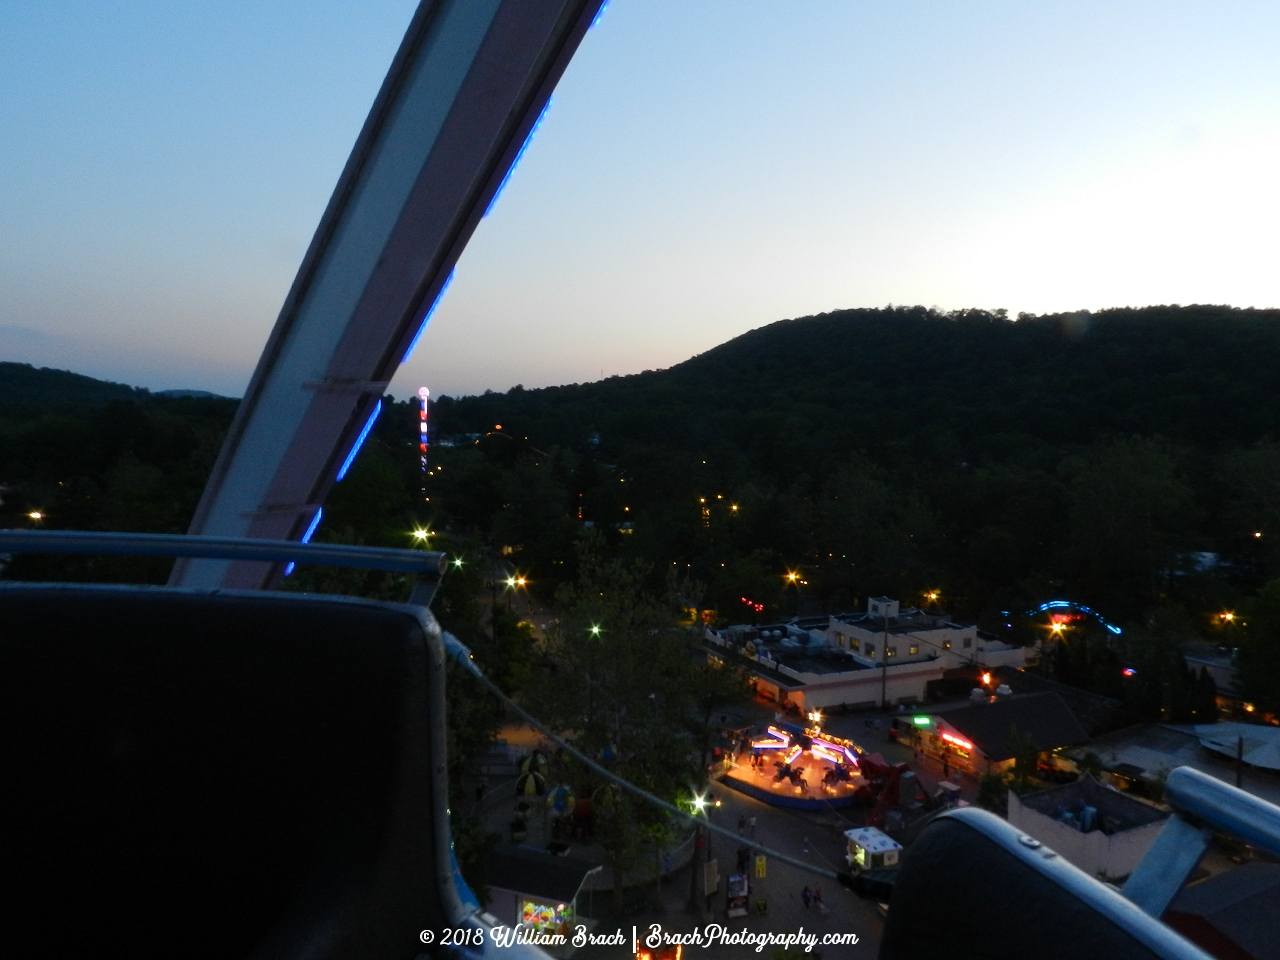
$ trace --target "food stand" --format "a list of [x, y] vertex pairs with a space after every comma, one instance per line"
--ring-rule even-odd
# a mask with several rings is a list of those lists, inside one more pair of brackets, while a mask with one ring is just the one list
[[844, 831], [847, 842], [846, 859], [850, 866], [865, 870], [897, 867], [903, 846], [875, 827], [865, 827]]

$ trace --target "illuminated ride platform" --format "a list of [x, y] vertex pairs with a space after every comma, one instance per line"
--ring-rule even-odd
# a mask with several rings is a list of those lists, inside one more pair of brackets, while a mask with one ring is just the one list
[[824, 733], [816, 726], [804, 728], [785, 723], [770, 726], [764, 736], [752, 741], [750, 753], [743, 751], [721, 780], [725, 785], [772, 805], [797, 809], [819, 810], [865, 803], [871, 792], [870, 786], [860, 772], [860, 763], [863, 751], [850, 741]]

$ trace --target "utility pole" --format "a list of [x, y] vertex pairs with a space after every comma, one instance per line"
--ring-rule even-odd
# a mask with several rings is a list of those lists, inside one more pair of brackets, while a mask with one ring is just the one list
[[701, 825], [695, 822], [694, 835], [694, 846], [690, 862], [691, 872], [691, 877], [688, 910], [692, 913], [700, 913], [702, 909], [702, 896], [699, 888], [701, 877], [704, 871], [703, 863], [701, 855], [705, 844]]
[[884, 612], [884, 634], [882, 656], [882, 690], [881, 705], [882, 711], [887, 710], [887, 670], [888, 648], [889, 626], [889, 618], [886, 605]]

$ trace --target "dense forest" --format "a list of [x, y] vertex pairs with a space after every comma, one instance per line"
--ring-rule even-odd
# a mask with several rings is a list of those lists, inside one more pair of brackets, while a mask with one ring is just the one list
[[[939, 589], [953, 614], [1003, 629], [1005, 614], [1060, 596], [1088, 604], [1118, 623], [1137, 623], [1168, 601], [1216, 612], [1277, 574], [1273, 538], [1280, 508], [1280, 391], [1280, 312], [1173, 307], [1011, 319], [980, 311], [944, 314], [919, 308], [847, 311], [770, 324], [668, 370], [580, 385], [442, 400], [432, 409], [437, 435], [431, 491], [437, 526], [467, 530], [520, 557], [534, 578], [558, 580], [577, 519], [614, 532], [620, 548], [662, 566], [683, 565], [706, 587], [705, 601], [727, 620], [774, 617], [799, 605], [835, 610], [882, 592], [908, 599]], [[784, 584], [787, 570], [804, 571], [799, 598]], [[760, 614], [743, 597], [766, 606]]]
[[[432, 406], [433, 446], [425, 500], [418, 491], [415, 403], [390, 403], [351, 473], [330, 495], [321, 537], [407, 546], [412, 529], [432, 530], [434, 544], [518, 569], [545, 602], [578, 577], [575, 558], [584, 527], [597, 531], [605, 548], [650, 570], [655, 590], [675, 571], [690, 584], [688, 601], [727, 623], [854, 608], [881, 592], [911, 603], [936, 590], [947, 612], [1022, 643], [1035, 639], [1044, 626], [1025, 612], [1050, 599], [1070, 599], [1100, 611], [1126, 634], [1239, 644], [1252, 609], [1268, 624], [1266, 585], [1280, 576], [1280, 390], [1280, 312], [1193, 305], [1016, 318], [977, 310], [943, 313], [918, 307], [844, 311], [769, 324], [670, 369], [586, 384], [441, 399]], [[86, 389], [73, 375], [0, 364], [0, 524], [22, 526], [37, 507], [48, 527], [183, 530], [235, 401], [155, 396], [116, 385], [98, 398], [56, 392]], [[1082, 642], [1084, 660], [1062, 665], [1063, 676], [1087, 686], [1098, 671]], [[1280, 711], [1280, 697], [1249, 689], [1254, 698]], [[35, 575], [35, 561], [20, 560], [11, 575]]]

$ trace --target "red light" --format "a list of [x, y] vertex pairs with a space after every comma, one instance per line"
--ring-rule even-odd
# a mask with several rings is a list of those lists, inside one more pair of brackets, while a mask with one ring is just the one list
[[1137, 671], [1133, 668], [1129, 667], [1122, 670], [1122, 674], [1126, 677], [1131, 677], [1136, 675]]
[[944, 740], [964, 750], [972, 750], [974, 745], [970, 742], [949, 733], [943, 732], [941, 735]]

